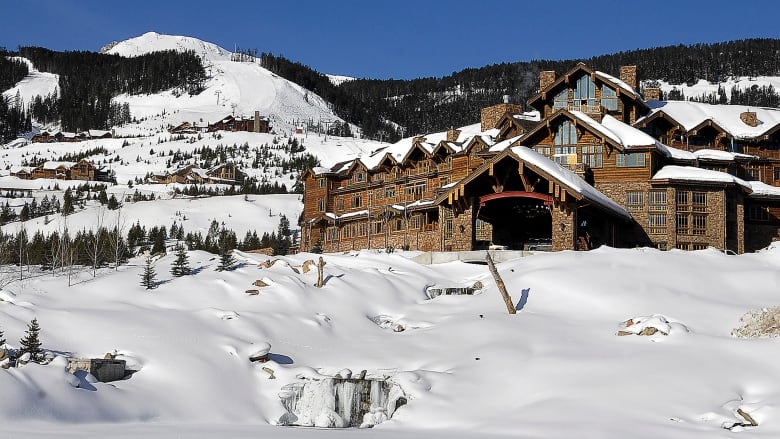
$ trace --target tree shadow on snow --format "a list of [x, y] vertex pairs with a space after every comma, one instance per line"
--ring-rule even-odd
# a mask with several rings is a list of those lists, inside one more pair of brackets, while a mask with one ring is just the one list
[[521, 296], [515, 307], [516, 310], [519, 311], [523, 309], [527, 302], [530, 290], [530, 288], [522, 289]]
[[340, 278], [345, 274], [341, 273], [343, 274], [335, 275], [327, 275], [323, 280], [323, 285], [325, 285], [329, 282], [331, 278]]
[[198, 274], [207, 268], [210, 265], [201, 265], [201, 266], [191, 269], [191, 275], [196, 275]]
[[97, 389], [87, 380], [88, 372], [84, 370], [76, 370], [73, 374], [77, 379], [78, 377], [79, 383], [78, 388], [91, 391], [96, 391]]
[[290, 357], [285, 355], [279, 354], [269, 353], [268, 355], [268, 359], [275, 362], [279, 364], [287, 365], [289, 364], [293, 364], [293, 359]]

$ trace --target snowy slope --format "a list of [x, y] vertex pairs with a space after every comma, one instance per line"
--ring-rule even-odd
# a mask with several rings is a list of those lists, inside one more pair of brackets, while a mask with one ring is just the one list
[[18, 92], [25, 106], [29, 104], [37, 96], [45, 96], [57, 92], [58, 88], [59, 75], [51, 73], [41, 72], [34, 67], [31, 61], [26, 58], [20, 57], [12, 57], [10, 58], [26, 62], [29, 71], [28, 75], [15, 85], [14, 87], [2, 92], [3, 96], [14, 99]]
[[755, 77], [731, 77], [727, 81], [719, 83], [714, 83], [701, 79], [694, 84], [690, 85], [686, 84], [673, 84], [663, 81], [657, 81], [661, 89], [665, 95], [674, 89], [681, 91], [686, 99], [705, 96], [713, 95], [717, 96], [719, 87], [722, 87], [727, 97], [730, 99], [732, 88], [736, 87], [741, 90], [751, 89], [753, 86], [762, 87], [767, 87], [772, 86], [777, 93], [780, 88], [780, 77], [768, 76], [759, 76]]
[[178, 124], [185, 121], [214, 122], [230, 114], [252, 116], [256, 110], [263, 116], [270, 117], [272, 126], [277, 132], [284, 131], [291, 132], [299, 123], [341, 120], [328, 107], [327, 103], [317, 95], [260, 67], [259, 62], [236, 62], [230, 60], [230, 52], [216, 45], [190, 37], [164, 35], [151, 32], [117, 43], [106, 52], [130, 57], [161, 50], [192, 50], [203, 59], [204, 65], [210, 78], [205, 85], [206, 89], [197, 96], [177, 96], [170, 92], [152, 95], [120, 96], [115, 100], [129, 103], [132, 115], [137, 118], [152, 118], [146, 126], [157, 124]]
[[[735, 434], [722, 428], [740, 421], [735, 410], [742, 409], [759, 422], [747, 435], [768, 438], [780, 436], [780, 363], [775, 339], [742, 340], [729, 335], [745, 312], [776, 304], [780, 277], [780, 249], [742, 256], [727, 256], [715, 250], [693, 252], [601, 249], [593, 251], [538, 254], [498, 266], [519, 313], [508, 316], [487, 267], [460, 263], [422, 266], [396, 255], [372, 252], [325, 256], [327, 282], [322, 289], [315, 288], [316, 270], [303, 273], [301, 263], [317, 255], [304, 254], [284, 258], [269, 269], [256, 266], [267, 257], [240, 254], [243, 265], [233, 272], [216, 272], [214, 256], [192, 251], [190, 261], [198, 274], [176, 279], [168, 275], [172, 255], [155, 262], [161, 285], [150, 292], [139, 287], [140, 260], [115, 272], [105, 269], [94, 279], [85, 271], [70, 288], [64, 275], [52, 274], [9, 284], [0, 294], [0, 323], [11, 345], [16, 347], [29, 319], [39, 318], [44, 346], [61, 354], [100, 356], [114, 350], [139, 371], [127, 380], [92, 384], [93, 390], [73, 387], [79, 381], [64, 372], [64, 360], [0, 371], [0, 417], [7, 435], [42, 437], [53, 432], [95, 437], [114, 430], [122, 437], [165, 437], [183, 432], [198, 437], [244, 437], [262, 435], [277, 437], [501, 437], [670, 438], [728, 438]], [[382, 372], [403, 385], [409, 403], [371, 432], [313, 430], [273, 426], [284, 412], [278, 396], [282, 386], [315, 371], [331, 375], [343, 368]], [[427, 285], [466, 286], [481, 282], [484, 289], [474, 296], [443, 296], [427, 301], [424, 291]], [[625, 320], [641, 321], [645, 317], [670, 335], [616, 336]], [[272, 360], [259, 366], [247, 358], [263, 342], [271, 343]], [[369, 318], [382, 315], [406, 328], [402, 333], [380, 327]], [[269, 284], [255, 297], [243, 293], [258, 278]], [[261, 366], [271, 369], [276, 378], [271, 380]]]

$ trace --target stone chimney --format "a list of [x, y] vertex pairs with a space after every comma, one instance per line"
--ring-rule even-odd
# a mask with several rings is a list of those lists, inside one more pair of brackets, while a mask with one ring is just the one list
[[540, 71], [540, 79], [539, 86], [540, 92], [542, 91], [556, 80], [556, 71]]
[[645, 87], [643, 92], [645, 101], [650, 101], [654, 100], [657, 101], [661, 99], [661, 92], [660, 88], [656, 87]]
[[260, 116], [259, 111], [255, 111], [254, 114], [253, 126], [253, 130], [256, 134], [260, 132]]
[[756, 127], [758, 124], [757, 113], [754, 111], [745, 111], [740, 114], [740, 117], [743, 122], [747, 125], [748, 125], [752, 127]]
[[481, 131], [486, 131], [495, 128], [501, 118], [506, 114], [514, 115], [522, 112], [520, 104], [503, 103], [481, 109]]
[[620, 80], [624, 82], [635, 90], [637, 89], [637, 68], [634, 64], [634, 66], [620, 66]]
[[459, 136], [461, 131], [457, 129], [451, 128], [446, 132], [446, 141], [449, 142], [456, 142]]

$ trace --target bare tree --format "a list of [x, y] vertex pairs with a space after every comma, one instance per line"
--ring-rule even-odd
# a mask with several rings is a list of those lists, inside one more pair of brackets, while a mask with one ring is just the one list
[[[126, 226], [126, 220], [122, 216], [122, 209], [123, 203], [121, 202], [116, 210], [117, 214], [113, 229], [109, 236], [109, 245], [113, 255], [115, 272], [116, 271], [122, 258], [122, 254], [124, 249], [124, 242], [123, 237]], [[122, 199], [124, 199], [124, 195], [123, 193]]]
[[93, 234], [91, 235], [86, 248], [87, 254], [92, 266], [93, 277], [96, 277], [96, 271], [101, 259], [103, 252], [103, 247], [105, 244], [101, 238], [105, 213], [105, 208], [101, 204], [96, 211], [96, 228]]

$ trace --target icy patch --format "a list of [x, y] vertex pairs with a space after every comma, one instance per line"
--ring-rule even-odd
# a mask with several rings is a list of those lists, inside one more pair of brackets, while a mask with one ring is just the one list
[[386, 377], [365, 377], [366, 371], [362, 372], [358, 378], [352, 378], [352, 372], [345, 368], [333, 377], [326, 376], [302, 378], [295, 382], [283, 386], [279, 395], [287, 412], [278, 421], [278, 425], [291, 425], [327, 428], [340, 428], [353, 427], [368, 428], [390, 419], [396, 410], [407, 403], [408, 398], [399, 384]]
[[634, 317], [625, 321], [620, 324], [620, 328], [616, 335], [620, 336], [635, 335], [652, 337], [651, 341], [656, 341], [658, 336], [666, 336], [683, 333], [688, 333], [689, 329], [684, 325], [678, 322], [671, 321], [666, 317], [660, 314], [656, 314], [649, 316], [642, 316]]
[[743, 315], [740, 319], [740, 327], [733, 329], [731, 333], [733, 336], [741, 338], [772, 338], [780, 336], [780, 306], [770, 307], [759, 310], [753, 310]]

